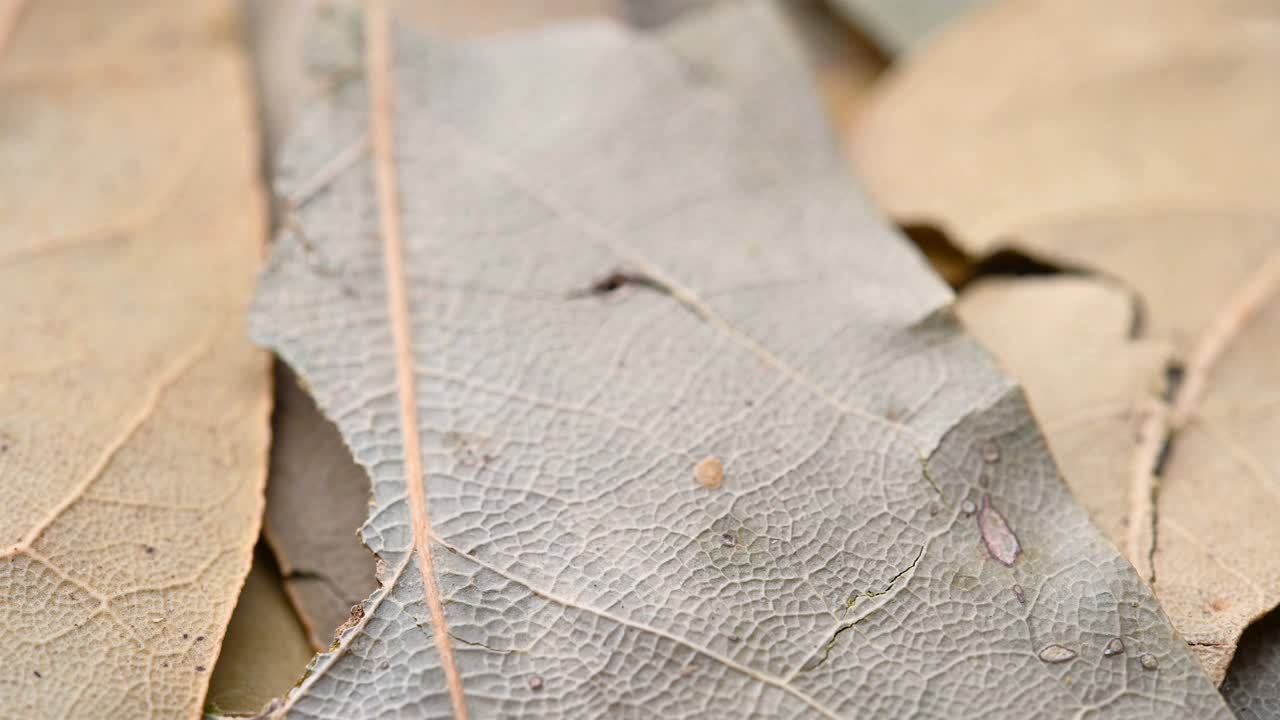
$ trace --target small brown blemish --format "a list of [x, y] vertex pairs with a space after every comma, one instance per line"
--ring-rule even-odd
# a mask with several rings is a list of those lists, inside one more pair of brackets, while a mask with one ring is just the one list
[[705, 488], [714, 490], [721, 487], [724, 479], [724, 470], [722, 462], [719, 458], [711, 456], [702, 460], [695, 466], [694, 473], [696, 480]]
[[33, 670], [33, 675], [38, 679], [42, 679], [43, 675], [37, 670]]
[[204, 636], [198, 636], [195, 638], [195, 642], [200, 642], [204, 640]]
[[204, 666], [199, 665], [195, 667], [196, 672], [205, 672], [206, 668]]
[[484, 467], [496, 459], [496, 454], [490, 451], [488, 439], [483, 437], [456, 432], [450, 432], [445, 434], [445, 438], [451, 445], [452, 453], [459, 463], [466, 465]]
[[143, 548], [144, 552], [148, 555], [154, 555], [156, 552], [156, 547], [148, 545], [144, 545]]
[[357, 603], [350, 608], [350, 614], [347, 620], [335, 630], [335, 637], [339, 637], [358, 624], [364, 617], [363, 603]]
[[1216, 598], [1210, 602], [1210, 609], [1216, 613], [1220, 613], [1226, 610], [1230, 607], [1230, 602], [1223, 598]]

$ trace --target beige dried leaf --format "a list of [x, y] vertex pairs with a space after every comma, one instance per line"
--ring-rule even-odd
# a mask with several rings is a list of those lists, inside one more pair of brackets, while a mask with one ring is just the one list
[[[1266, 550], [1280, 543], [1275, 517], [1280, 510], [1280, 406], [1280, 366], [1273, 357], [1280, 340], [1280, 205], [1273, 190], [1280, 181], [1280, 147], [1272, 137], [1280, 122], [1280, 7], [1264, 2], [1158, 1], [1054, 3], [1023, 0], [995, 4], [924, 50], [888, 84], [854, 136], [854, 154], [874, 196], [900, 220], [944, 226], [965, 249], [978, 254], [1009, 244], [1034, 255], [1111, 278], [1128, 292], [1142, 312], [1131, 333], [1116, 333], [1117, 310], [1054, 283], [1009, 290], [1019, 301], [966, 300], [966, 316], [1025, 383], [1074, 490], [1156, 590], [1166, 610], [1214, 679], [1221, 680], [1243, 627], [1280, 602], [1280, 559]], [[1074, 315], [1076, 331], [1062, 338], [1045, 331], [1044, 314]], [[1088, 398], [1097, 396], [1092, 421], [1083, 422]], [[1079, 357], [1081, 343], [1096, 362]]]
[[34, 1], [19, 19], [0, 64], [0, 338], [0, 607], [0, 715], [27, 718], [72, 717], [187, 718], [199, 716], [213, 664], [257, 537], [265, 471], [269, 395], [266, 356], [245, 338], [244, 316], [264, 240], [265, 219], [247, 67], [229, 2], [153, 3]]

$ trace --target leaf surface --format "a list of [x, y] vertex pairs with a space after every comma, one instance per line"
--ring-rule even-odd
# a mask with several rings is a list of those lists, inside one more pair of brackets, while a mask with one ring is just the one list
[[857, 25], [871, 36], [879, 47], [895, 55], [904, 53], [923, 44], [950, 21], [979, 6], [988, 0], [833, 0], [833, 5], [852, 19]]
[[[328, 648], [335, 629], [348, 619], [351, 608], [375, 588], [371, 557], [356, 535], [367, 513], [370, 484], [364, 470], [355, 464], [340, 436], [286, 370], [277, 376], [271, 469], [264, 535], [281, 566], [287, 591], [315, 649]], [[285, 134], [297, 123], [301, 109], [358, 70], [358, 56], [346, 46], [350, 33], [359, 31], [354, 0], [319, 2], [312, 0], [275, 0], [246, 4], [268, 144], [272, 157]], [[392, 2], [398, 24], [461, 36], [507, 31], [560, 19], [618, 11], [610, 0], [559, 0], [529, 4], [490, 0], [462, 3], [434, 0], [427, 2]], [[281, 664], [294, 657], [288, 643], [279, 644]], [[286, 214], [291, 198], [281, 196], [278, 217]], [[253, 625], [247, 621], [235, 627], [253, 635]], [[261, 593], [241, 600], [251, 602], [272, 597]], [[353, 149], [358, 155], [367, 152], [367, 143]], [[268, 603], [263, 616], [275, 609]]]
[[267, 547], [260, 544], [231, 618], [221, 651], [214, 669], [205, 706], [206, 711], [241, 716], [255, 713], [277, 696], [289, 690], [301, 677], [314, 651], [286, 593], [278, 570]]
[[356, 464], [334, 426], [320, 412], [292, 374], [283, 369], [277, 373], [277, 401], [273, 424], [273, 444], [264, 535], [280, 563], [287, 592], [305, 627], [312, 647], [320, 651], [332, 643], [334, 630], [346, 621], [352, 608], [376, 588], [371, 555], [357, 538], [357, 530], [367, 516], [370, 493], [369, 479], [363, 468]]
[[197, 718], [226, 626], [249, 566], [259, 527], [268, 435], [269, 380], [266, 355], [247, 341], [244, 323], [266, 230], [250, 88], [231, 3], [58, 2], [31, 2], [17, 20], [0, 65], [0, 338], [0, 607], [0, 716], [28, 718]]
[[[313, 188], [276, 244], [254, 310], [255, 333], [294, 366], [370, 474], [374, 500], [362, 537], [382, 561], [378, 589], [274, 714], [294, 718], [563, 716], [777, 717], [1026, 716], [1226, 717], [1226, 709], [1133, 571], [1070, 501], [1020, 394], [957, 327], [949, 311], [950, 293], [853, 190], [792, 44], [768, 5], [750, 4], [699, 16], [653, 37], [598, 23], [466, 45], [385, 32], [385, 17], [370, 21], [367, 77], [344, 84], [291, 141], [281, 164], [281, 189]], [[367, 133], [374, 161], [333, 164]], [[732, 54], [711, 51], [724, 36], [739, 40]], [[1128, 654], [1103, 653], [1120, 636]]]
[[[872, 192], [898, 219], [947, 228], [959, 245], [978, 255], [1008, 245], [1058, 264], [1114, 279], [1132, 298], [1128, 332], [1114, 332], [1115, 316], [1098, 316], [1078, 302], [1048, 312], [1077, 313], [1079, 333], [1054, 338], [1037, 311], [1061, 300], [1040, 289], [1023, 289], [1017, 302], [986, 302], [985, 337], [1025, 383], [1077, 495], [1145, 577], [1214, 680], [1221, 681], [1243, 628], [1280, 602], [1280, 559], [1257, 548], [1274, 547], [1280, 538], [1274, 518], [1280, 507], [1280, 404], [1267, 391], [1280, 381], [1273, 350], [1280, 341], [1280, 216], [1274, 192], [1280, 161], [1271, 135], [1280, 117], [1280, 87], [1273, 79], [1280, 52], [1280, 18], [1274, 4], [1255, 2], [1044, 3], [1013, 0], [996, 4], [922, 52], [884, 88], [855, 133], [854, 152]], [[1101, 349], [1093, 365], [1076, 352], [1077, 343]]]
[[[334, 629], [347, 620], [352, 605], [372, 591], [374, 581], [369, 556], [354, 534], [367, 512], [368, 480], [334, 428], [302, 393], [291, 375], [278, 379], [270, 482], [264, 532], [283, 568], [288, 591], [316, 649], [328, 647]], [[294, 123], [306, 99], [321, 95], [339, 78], [359, 70], [326, 60], [326, 54], [303, 50], [305, 45], [334, 47], [336, 39], [350, 34], [344, 18], [320, 12], [300, 0], [252, 4], [251, 9], [257, 70], [264, 89], [261, 99], [273, 143]], [[807, 62], [814, 69], [833, 121], [843, 126], [856, 114], [869, 83], [882, 68], [883, 60], [813, 1], [786, 4], [786, 18], [802, 39]], [[497, 9], [480, 3], [487, 12], [474, 17], [434, 4], [391, 3], [398, 22], [417, 29], [432, 29], [450, 35], [474, 35], [563, 18], [567, 13], [613, 10], [608, 3], [567, 2], [542, 4], [540, 17], [506, 3]], [[671, 10], [646, 1], [625, 3], [629, 20], [660, 24], [670, 22]], [[737, 40], [727, 33], [724, 37], [700, 37], [728, 62]], [[339, 50], [332, 57], [358, 59], [357, 52]], [[684, 10], [698, 7], [696, 3], [681, 2]], [[368, 152], [366, 143], [355, 148], [358, 154]], [[286, 213], [290, 197], [280, 199]]]
[[1246, 630], [1231, 664], [1228, 674], [1221, 688], [1223, 694], [1238, 720], [1268, 720], [1280, 714], [1280, 614], [1272, 612]]

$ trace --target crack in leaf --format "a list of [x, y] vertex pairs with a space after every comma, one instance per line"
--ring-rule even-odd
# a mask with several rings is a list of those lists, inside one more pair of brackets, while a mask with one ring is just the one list
[[823, 403], [844, 414], [858, 417], [885, 428], [911, 442], [922, 452], [920, 437], [906, 425], [837, 401], [832, 393], [763, 346], [756, 339], [732, 325], [691, 290], [681, 285], [659, 267], [641, 257], [614, 239], [611, 230], [546, 189], [546, 184], [535, 183], [503, 158], [474, 141], [458, 128], [424, 113], [423, 119], [430, 121], [441, 137], [446, 138], [477, 161], [516, 186], [527, 196], [578, 227], [584, 236], [602, 245], [626, 262], [668, 295], [745, 349], [775, 369]]
[[[1136, 450], [1131, 491], [1127, 553], [1131, 559], [1143, 558], [1145, 566], [1137, 569], [1150, 584], [1155, 585], [1155, 556], [1158, 549], [1158, 511], [1160, 478], [1166, 469], [1177, 435], [1194, 419], [1214, 366], [1260, 309], [1265, 306], [1280, 284], [1280, 250], [1272, 252], [1243, 284], [1221, 307], [1199, 339], [1186, 364], [1173, 365], [1166, 373], [1166, 388], [1163, 401], [1152, 405], [1141, 433], [1141, 440]], [[1150, 534], [1149, 540], [1141, 537], [1144, 529]]]
[[[802, 672], [809, 672], [819, 667], [826, 662], [839, 636], [871, 616], [871, 612], [837, 627], [827, 642], [805, 660], [797, 669], [787, 676], [788, 681], [792, 679]], [[907, 573], [915, 568], [924, 554], [925, 546], [923, 545], [914, 560], [906, 567], [893, 576], [883, 590], [877, 591], [869, 591], [851, 596], [848, 600], [848, 612], [853, 611], [860, 599], [869, 599], [885, 595], [892, 591], [897, 582]]]

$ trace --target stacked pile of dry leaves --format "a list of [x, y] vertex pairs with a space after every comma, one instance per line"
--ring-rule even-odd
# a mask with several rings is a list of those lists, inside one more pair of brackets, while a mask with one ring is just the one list
[[327, 2], [320, 0], [0, 0], [0, 718], [983, 717], [1280, 718], [1280, 514], [1280, 143], [1280, 7], [1267, 0], [623, 0]]

